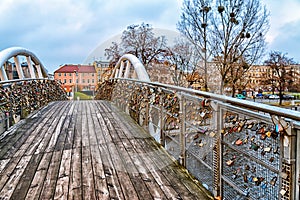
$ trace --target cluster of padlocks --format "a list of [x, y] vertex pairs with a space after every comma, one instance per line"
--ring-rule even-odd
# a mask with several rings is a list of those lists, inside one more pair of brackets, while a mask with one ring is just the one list
[[[281, 142], [289, 129], [288, 124], [283, 121], [275, 120], [271, 121], [265, 121], [238, 113], [230, 112], [226, 112], [223, 117], [223, 128], [221, 131], [223, 147], [222, 151], [223, 169], [224, 174], [228, 180], [244, 192], [244, 196], [251, 196], [252, 198], [263, 199], [278, 199], [279, 195], [283, 197], [289, 195], [290, 177], [291, 166], [281, 161], [283, 148]], [[226, 189], [223, 191], [231, 191], [229, 185], [224, 184]], [[282, 184], [279, 183], [281, 178]], [[283, 184], [284, 180], [287, 184]], [[233, 198], [235, 194], [231, 194]]]
[[111, 100], [111, 97], [114, 86], [114, 82], [106, 80], [107, 81], [102, 82], [98, 84], [97, 89], [95, 96], [95, 99], [102, 100]]
[[[112, 102], [129, 114], [137, 122], [147, 130], [159, 142], [178, 160], [182, 159], [186, 162], [185, 167], [212, 192], [219, 188], [222, 192], [222, 196], [226, 199], [246, 198], [255, 199], [276, 199], [280, 197], [288, 199], [291, 193], [293, 164], [286, 162], [283, 158], [284, 145], [290, 140], [291, 132], [291, 126], [284, 120], [277, 116], [268, 117], [264, 115], [199, 96], [190, 94], [170, 88], [161, 87], [149, 84], [123, 80], [115, 81], [112, 91]], [[154, 128], [149, 128], [152, 124]]]
[[[67, 99], [64, 91], [61, 87], [56, 81], [52, 80], [24, 80], [22, 81], [0, 84], [0, 111], [2, 118], [11, 117], [10, 123], [16, 123], [20, 118], [25, 117], [30, 113], [39, 108], [47, 104], [52, 101], [63, 100]], [[0, 119], [3, 121], [5, 119]]]

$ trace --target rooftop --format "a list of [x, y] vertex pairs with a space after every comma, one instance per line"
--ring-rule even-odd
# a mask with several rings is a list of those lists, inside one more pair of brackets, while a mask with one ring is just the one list
[[93, 65], [77, 65], [67, 64], [62, 66], [53, 73], [74, 73], [72, 72], [77, 71], [79, 73], [96, 73], [95, 68]]

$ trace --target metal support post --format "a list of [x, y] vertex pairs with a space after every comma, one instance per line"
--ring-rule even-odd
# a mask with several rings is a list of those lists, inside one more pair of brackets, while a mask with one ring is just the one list
[[159, 106], [160, 110], [159, 111], [159, 120], [160, 120], [159, 122], [160, 126], [159, 124], [160, 130], [160, 143], [164, 148], [165, 146], [165, 137], [164, 122], [164, 117], [163, 102], [163, 98], [161, 94], [160, 95], [160, 99]]
[[179, 115], [181, 123], [180, 124], [180, 156], [179, 160], [181, 165], [185, 167], [186, 167], [186, 140], [185, 133], [186, 129], [185, 118], [186, 111], [185, 110], [185, 99], [183, 95], [179, 94], [178, 93], [180, 108]]

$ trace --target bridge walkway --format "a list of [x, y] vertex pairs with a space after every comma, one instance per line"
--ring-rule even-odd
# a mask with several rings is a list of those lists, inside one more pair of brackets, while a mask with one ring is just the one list
[[104, 199], [190, 199], [211, 199], [208, 193], [172, 158], [167, 154], [165, 150], [128, 116], [105, 101], [61, 101], [50, 104], [19, 123], [11, 129], [0, 135], [0, 199]]

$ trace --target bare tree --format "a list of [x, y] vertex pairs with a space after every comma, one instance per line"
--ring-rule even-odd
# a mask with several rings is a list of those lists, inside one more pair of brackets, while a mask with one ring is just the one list
[[128, 26], [126, 30], [123, 31], [121, 38], [121, 42], [122, 43], [118, 44], [114, 41], [111, 46], [105, 50], [105, 54], [107, 57], [107, 59], [111, 59], [111, 64], [115, 64], [122, 55], [128, 53], [132, 54], [139, 58], [143, 64], [147, 67], [151, 62], [158, 60], [163, 57], [166, 50], [166, 40], [165, 36], [154, 37], [153, 28], [148, 24], [143, 23], [140, 25], [132, 25]]
[[120, 59], [122, 50], [116, 42], [112, 42], [112, 46], [108, 47], [110, 48], [105, 49], [105, 56], [108, 58], [106, 59], [110, 59], [110, 66], [115, 66], [119, 59]]
[[231, 94], [233, 98], [237, 89], [239, 91], [239, 93], [246, 88], [246, 84], [247, 85], [249, 80], [247, 76], [247, 72], [249, 68], [249, 66], [242, 58], [239, 62], [238, 60], [234, 65], [232, 65], [225, 79], [224, 84], [225, 87], [229, 87], [231, 90]]
[[184, 86], [186, 82], [186, 76], [195, 72], [196, 71], [199, 60], [197, 56], [195, 56], [195, 50], [193, 47], [193, 45], [184, 38], [177, 38], [176, 42], [173, 47], [169, 48], [168, 47], [168, 51], [166, 55], [167, 60], [171, 63], [171, 67], [173, 67], [172, 74], [172, 78], [174, 82], [175, 85], [180, 86]]
[[207, 62], [210, 55], [208, 36], [209, 32], [208, 25], [211, 14], [210, 0], [185, 0], [183, 4], [181, 19], [178, 23], [178, 29], [182, 34], [186, 36], [193, 45], [198, 55], [204, 62], [204, 66], [202, 66], [204, 73], [204, 90], [208, 92]]
[[147, 67], [149, 63], [150, 63], [155, 60], [159, 60], [162, 54], [165, 52], [166, 48], [166, 40], [165, 36], [154, 37], [153, 28], [148, 24], [143, 23], [140, 25], [131, 25], [127, 27], [127, 30], [123, 31], [122, 38], [121, 46], [124, 50], [125, 53], [129, 53], [133, 54], [141, 60], [143, 64]]
[[183, 11], [180, 23], [178, 29], [191, 40], [198, 50], [199, 55], [206, 61], [211, 56], [215, 62], [221, 76], [221, 82], [220, 93], [224, 93], [224, 85], [225, 81], [230, 75], [231, 68], [236, 66], [236, 63], [242, 59], [249, 66], [258, 61], [258, 59], [262, 57], [266, 43], [265, 42], [265, 36], [269, 26], [268, 15], [266, 8], [262, 7], [259, 0], [217, 0], [213, 1], [205, 0], [185, 0], [183, 4]]
[[[292, 58], [288, 58], [287, 55], [277, 51], [273, 51], [269, 54], [269, 58], [265, 61], [265, 64], [271, 68], [271, 73], [274, 86], [278, 89], [279, 93], [280, 100], [279, 105], [282, 105], [283, 93], [286, 87], [290, 84], [293, 79], [293, 77], [291, 71], [291, 65], [295, 64], [295, 63]], [[275, 89], [274, 87], [273, 92]]]
[[212, 52], [220, 65], [217, 65], [222, 78], [221, 83], [221, 93], [223, 93], [224, 85], [224, 81], [233, 66], [241, 59], [250, 66], [260, 58], [262, 57], [265, 47], [265, 35], [267, 32], [269, 27], [268, 14], [265, 8], [260, 5], [260, 0], [217, 0], [218, 12], [215, 12], [212, 21], [212, 36], [211, 40]]

